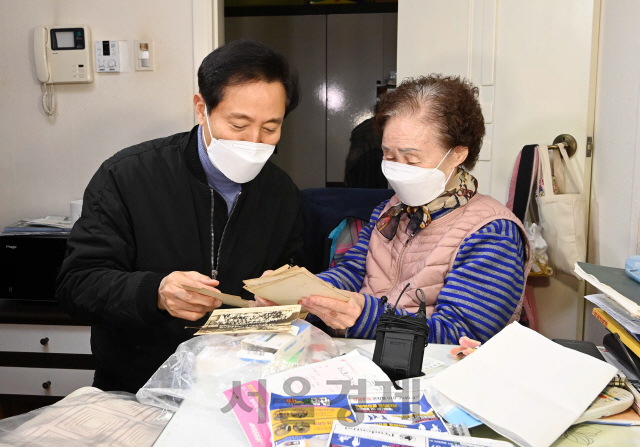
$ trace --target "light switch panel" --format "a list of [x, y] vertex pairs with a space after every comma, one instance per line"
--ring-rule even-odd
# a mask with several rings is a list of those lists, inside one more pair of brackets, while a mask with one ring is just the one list
[[135, 71], [154, 71], [154, 60], [153, 41], [149, 40], [136, 40], [134, 43], [134, 51]]

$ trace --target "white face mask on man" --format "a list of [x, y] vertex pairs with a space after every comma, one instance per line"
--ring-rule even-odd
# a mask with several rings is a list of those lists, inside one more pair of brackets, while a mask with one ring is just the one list
[[404, 204], [411, 206], [420, 206], [425, 205], [432, 201], [444, 192], [448, 181], [455, 170], [454, 168], [447, 179], [444, 173], [438, 169], [441, 164], [451, 151], [451, 148], [440, 162], [436, 168], [424, 168], [386, 160], [382, 160], [382, 171], [391, 186]]
[[237, 183], [246, 183], [254, 179], [259, 173], [275, 150], [275, 145], [244, 141], [215, 139], [212, 135], [209, 123], [209, 110], [205, 108], [207, 119], [207, 126], [211, 141], [207, 148], [207, 153], [212, 163], [228, 178]]

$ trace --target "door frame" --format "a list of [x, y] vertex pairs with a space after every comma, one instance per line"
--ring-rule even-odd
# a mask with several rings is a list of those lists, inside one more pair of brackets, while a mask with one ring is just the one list
[[[193, 59], [194, 68], [193, 73], [193, 88], [194, 94], [198, 92], [198, 86], [197, 75], [198, 69], [203, 59], [216, 48], [224, 44], [224, 0], [192, 0], [192, 37]], [[195, 113], [193, 109], [192, 114], [194, 123], [197, 124]]]

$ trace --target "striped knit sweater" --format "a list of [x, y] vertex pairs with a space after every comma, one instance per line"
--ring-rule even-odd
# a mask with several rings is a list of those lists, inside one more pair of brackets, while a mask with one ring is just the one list
[[[524, 289], [524, 246], [517, 226], [511, 221], [500, 219], [488, 224], [464, 240], [457, 254], [450, 272], [446, 275], [444, 285], [438, 297], [433, 315], [426, 319], [430, 329], [429, 342], [456, 344], [462, 335], [485, 342], [504, 327], [515, 310]], [[380, 214], [387, 202], [383, 202], [373, 211], [369, 224], [361, 230], [357, 243], [343, 257], [338, 265], [318, 275], [322, 279], [341, 289], [358, 292], [361, 288], [366, 272], [366, 260], [370, 238]], [[379, 298], [366, 294], [363, 312], [353, 326], [347, 330], [346, 337], [371, 339], [375, 337], [375, 330], [382, 311]], [[432, 220], [440, 218], [450, 211], [445, 209], [432, 214]], [[406, 314], [406, 311], [398, 309], [396, 314]]]

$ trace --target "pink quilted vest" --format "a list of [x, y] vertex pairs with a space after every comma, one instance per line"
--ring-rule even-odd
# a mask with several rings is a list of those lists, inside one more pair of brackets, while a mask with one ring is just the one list
[[[401, 219], [397, 234], [390, 242], [377, 229], [373, 229], [366, 261], [366, 275], [360, 292], [379, 297], [386, 296], [393, 305], [402, 290], [408, 282], [410, 286], [400, 300], [398, 307], [413, 312], [417, 311], [420, 303], [415, 295], [415, 290], [419, 288], [424, 291], [427, 305], [427, 316], [432, 314], [446, 275], [451, 269], [460, 246], [467, 237], [494, 220], [505, 219], [514, 222], [521, 230], [522, 236], [527, 235], [520, 221], [511, 211], [491, 197], [477, 193], [467, 204], [434, 221], [424, 229], [418, 232], [412, 241], [404, 231], [408, 222], [408, 217], [405, 213]], [[531, 262], [529, 241], [525, 236], [523, 240], [526, 254], [525, 279], [530, 270]], [[398, 195], [394, 195], [382, 212], [386, 212], [390, 207], [399, 203]], [[522, 295], [520, 301], [511, 321], [519, 319], [522, 303]]]

